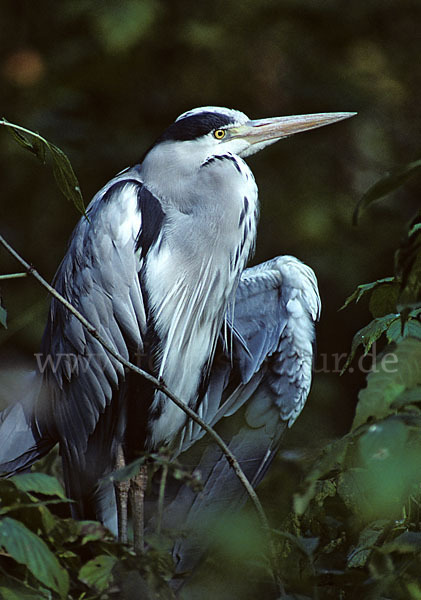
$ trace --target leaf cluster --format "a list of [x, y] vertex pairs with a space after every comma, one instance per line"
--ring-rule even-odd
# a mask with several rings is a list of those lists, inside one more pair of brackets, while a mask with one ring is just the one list
[[369, 308], [374, 319], [354, 335], [349, 356], [343, 370], [347, 369], [352, 361], [358, 348], [362, 346], [365, 355], [369, 352], [373, 344], [382, 337], [387, 339], [388, 343], [397, 343], [408, 336], [421, 340], [421, 211], [411, 223], [407, 234], [395, 254], [395, 262], [394, 275], [366, 284], [359, 285], [355, 291], [347, 298], [341, 309], [347, 308], [352, 302], [358, 302], [364, 297], [369, 297]]
[[[421, 238], [420, 215], [416, 215], [395, 255], [394, 275], [368, 284], [360, 285], [346, 301], [343, 308], [368, 296], [373, 320], [355, 334], [345, 371], [361, 345], [365, 355], [377, 340], [384, 339], [383, 350], [377, 356], [376, 364], [366, 379], [366, 387], [360, 391], [354, 421], [350, 432], [326, 447], [307, 473], [299, 491], [294, 495], [294, 512], [284, 524], [281, 532], [280, 569], [289, 588], [299, 594], [286, 597], [307, 600], [315, 598], [352, 598], [418, 600], [421, 596], [421, 325]], [[372, 189], [360, 203], [361, 207], [400, 184], [419, 167], [419, 162], [411, 164], [401, 175], [389, 176]]]
[[150, 539], [148, 551], [138, 557], [130, 548], [117, 543], [114, 538], [101, 524], [91, 521], [80, 522], [58, 516], [54, 510], [57, 505], [70, 502], [65, 496], [62, 487], [54, 477], [41, 473], [28, 473], [0, 481], [0, 598], [7, 600], [28, 599], [70, 599], [82, 598], [91, 600], [130, 599], [134, 597], [171, 599], [174, 595], [167, 583], [173, 574], [173, 563], [162, 538], [158, 544]]

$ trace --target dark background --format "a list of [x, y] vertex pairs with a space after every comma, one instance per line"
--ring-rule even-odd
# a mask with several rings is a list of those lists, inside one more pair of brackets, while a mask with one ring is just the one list
[[[376, 0], [353, 2], [329, 0], [259, 0], [225, 1], [89, 0], [14, 0], [2, 2], [0, 10], [0, 113], [10, 121], [37, 131], [67, 153], [79, 179], [86, 202], [112, 175], [136, 161], [153, 140], [183, 111], [199, 105], [221, 105], [239, 109], [254, 117], [333, 111], [359, 111], [357, 118], [283, 141], [249, 160], [260, 189], [261, 215], [255, 263], [280, 254], [293, 254], [316, 269], [324, 308], [318, 331], [318, 371], [308, 405], [284, 444], [310, 450], [348, 431], [359, 390], [364, 384], [364, 373], [354, 364], [354, 372], [338, 377], [344, 359], [334, 359], [349, 350], [353, 334], [371, 319], [365, 303], [338, 313], [345, 299], [357, 285], [392, 274], [394, 252], [409, 219], [419, 205], [419, 179], [414, 178], [399, 192], [372, 207], [363, 215], [358, 227], [352, 226], [352, 212], [360, 196], [387, 170], [420, 158], [421, 54], [421, 3], [417, 0]], [[1, 234], [50, 281], [65, 251], [67, 240], [79, 217], [74, 207], [60, 195], [49, 168], [18, 147], [6, 131], [0, 129], [1, 194], [0, 198]], [[8, 314], [8, 331], [0, 331], [0, 358], [4, 371], [28, 359], [38, 350], [48, 307], [46, 292], [29, 278], [2, 282], [1, 291]], [[0, 274], [22, 270], [19, 265], [0, 249]]]

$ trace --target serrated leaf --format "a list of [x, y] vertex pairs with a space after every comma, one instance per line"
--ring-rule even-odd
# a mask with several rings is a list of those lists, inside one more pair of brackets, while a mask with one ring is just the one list
[[7, 312], [5, 308], [3, 308], [0, 304], [0, 323], [6, 330], [7, 328]]
[[394, 412], [393, 403], [405, 389], [410, 389], [421, 383], [421, 341], [411, 338], [404, 338], [397, 346], [393, 352], [383, 356], [374, 369], [367, 377], [367, 387], [361, 390], [352, 427], [353, 429], [366, 422], [371, 416], [380, 419]]
[[360, 532], [357, 546], [348, 554], [347, 565], [350, 568], [356, 568], [363, 567], [366, 563], [371, 553], [373, 547], [377, 542], [383, 533], [385, 529], [390, 524], [389, 520], [384, 519], [375, 521], [366, 527]]
[[383, 285], [375, 287], [372, 291], [369, 302], [369, 309], [374, 319], [385, 315], [398, 312], [396, 308], [399, 296], [400, 286], [398, 282], [394, 282], [390, 283], [384, 283]]
[[367, 208], [372, 203], [380, 199], [401, 186], [411, 177], [421, 170], [421, 159], [410, 163], [401, 168], [395, 169], [375, 183], [362, 197], [355, 208], [353, 218], [353, 224], [356, 225], [361, 211]]
[[342, 373], [346, 371], [352, 361], [359, 346], [362, 345], [364, 349], [364, 356], [368, 353], [372, 345], [380, 338], [382, 334], [386, 332], [390, 326], [395, 321], [400, 322], [400, 316], [393, 313], [375, 319], [366, 326], [359, 330], [354, 336], [351, 346], [351, 351], [343, 368]]
[[63, 499], [67, 499], [64, 491], [60, 483], [56, 478], [46, 474], [37, 472], [31, 472], [29, 473], [20, 474], [9, 478], [16, 486], [20, 491], [38, 493], [46, 495], [54, 495]]
[[25, 565], [35, 578], [49, 588], [57, 592], [62, 598], [66, 598], [69, 587], [69, 578], [68, 574], [60, 565], [57, 559], [47, 546], [44, 541], [18, 521], [9, 517], [4, 517], [0, 522], [0, 546], [16, 561], [21, 564]]
[[112, 580], [112, 570], [118, 559], [114, 556], [104, 555], [100, 555], [89, 561], [80, 569], [78, 577], [82, 582], [100, 592], [101, 592], [108, 588]]
[[105, 478], [111, 481], [125, 481], [132, 478], [136, 476], [139, 472], [140, 467], [146, 463], [147, 457], [143, 456], [137, 459], [136, 459], [127, 465], [113, 472]]
[[407, 322], [402, 323], [400, 319], [391, 323], [386, 332], [387, 336], [389, 342], [397, 342], [401, 341], [404, 337], [411, 337], [416, 338], [421, 340], [421, 323], [416, 319], [410, 318]]
[[395, 277], [388, 277], [386, 278], [380, 279], [373, 282], [367, 284], [363, 284], [359, 285], [356, 289], [345, 301], [343, 305], [339, 310], [345, 309], [350, 303], [354, 301], [357, 303], [361, 299], [363, 295], [379, 286], [389, 285], [395, 282]]

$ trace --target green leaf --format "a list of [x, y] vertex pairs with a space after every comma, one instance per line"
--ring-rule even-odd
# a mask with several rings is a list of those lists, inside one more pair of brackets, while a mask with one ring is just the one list
[[421, 300], [421, 211], [413, 221], [407, 237], [403, 242], [395, 254], [395, 271], [397, 275], [402, 282], [400, 300], [401, 304], [413, 305]]
[[[19, 582], [14, 582], [9, 585], [11, 586], [0, 585], [0, 598], [3, 600], [34, 600], [51, 599], [51, 593], [48, 591], [39, 589], [33, 590], [25, 586], [17, 584]], [[42, 593], [44, 591], [47, 593]]]
[[57, 592], [62, 598], [66, 598], [69, 587], [69, 577], [67, 573], [60, 565], [57, 559], [42, 539], [40, 538], [18, 521], [9, 517], [4, 517], [0, 522], [0, 546], [16, 561], [26, 566], [35, 578], [49, 588]]
[[355, 208], [353, 218], [353, 224], [356, 225], [361, 211], [367, 208], [371, 203], [380, 199], [391, 192], [400, 187], [411, 177], [421, 169], [421, 160], [417, 160], [406, 165], [402, 168], [395, 169], [375, 183], [362, 197]]
[[339, 309], [342, 310], [347, 307], [350, 303], [354, 301], [357, 303], [362, 297], [366, 293], [378, 287], [378, 286], [389, 285], [395, 283], [395, 277], [388, 277], [386, 278], [380, 279], [373, 282], [367, 284], [363, 284], [359, 285], [353, 293], [346, 299], [344, 305]]
[[74, 204], [81, 214], [85, 215], [85, 209], [80, 187], [77, 179], [69, 160], [62, 150], [53, 144], [48, 145], [53, 161], [53, 171], [58, 187], [66, 198]]
[[306, 477], [301, 492], [294, 494], [293, 500], [294, 512], [299, 515], [303, 515], [312, 499], [319, 497], [319, 503], [327, 496], [334, 496], [336, 492], [335, 485], [328, 481], [318, 481], [342, 464], [345, 458], [351, 436], [348, 435], [327, 445], [323, 452], [316, 460]]
[[385, 463], [389, 460], [398, 457], [402, 454], [402, 450], [405, 446], [409, 435], [409, 429], [402, 421], [394, 419], [389, 419], [382, 422], [374, 424], [367, 429], [359, 439], [359, 450], [362, 461], [365, 466], [369, 466], [375, 464]]
[[7, 312], [5, 308], [3, 308], [0, 304], [0, 323], [6, 330], [7, 328]]
[[96, 521], [82, 521], [78, 523], [79, 535], [82, 536], [81, 545], [84, 545], [90, 542], [95, 541], [103, 540], [110, 536], [110, 534], [106, 528], [103, 525]]
[[397, 342], [401, 341], [404, 337], [411, 337], [416, 338], [421, 340], [421, 323], [417, 319], [409, 318], [409, 320], [402, 324], [401, 319], [392, 322], [388, 328], [386, 333], [388, 338], [389, 342]]
[[32, 153], [44, 164], [47, 152], [52, 160], [53, 171], [58, 187], [65, 197], [74, 204], [77, 209], [82, 215], [86, 216], [83, 199], [79, 183], [68, 158], [62, 150], [38, 134], [22, 127], [11, 123], [3, 118], [0, 122], [12, 135], [15, 140], [19, 145]]
[[345, 372], [352, 361], [359, 346], [362, 345], [364, 348], [364, 356], [368, 353], [372, 345], [380, 338], [382, 334], [386, 332], [392, 323], [396, 321], [400, 322], [400, 316], [393, 313], [375, 319], [366, 326], [358, 331], [354, 336], [351, 346], [351, 351], [343, 368], [342, 373]]
[[[418, 448], [408, 450], [408, 438], [410, 431], [403, 422], [393, 417], [369, 427], [359, 441], [360, 464], [365, 466], [351, 468], [340, 474], [338, 484], [338, 494], [342, 499], [349, 510], [353, 512], [357, 521], [361, 523], [368, 523], [380, 518], [397, 520], [401, 516], [403, 505], [407, 499], [409, 490], [419, 482], [420, 465], [417, 456]], [[392, 435], [397, 434], [396, 440]]]
[[421, 533], [417, 532], [406, 531], [398, 536], [395, 540], [384, 545], [381, 549], [382, 552], [387, 553], [395, 552], [404, 553], [417, 553], [417, 554], [421, 553]]
[[367, 421], [371, 417], [380, 419], [394, 412], [393, 403], [405, 389], [410, 389], [421, 383], [421, 341], [413, 338], [404, 338], [397, 346], [393, 353], [385, 354], [376, 364], [375, 370], [367, 376], [367, 387], [360, 391], [358, 404], [352, 428], [354, 429]]
[[56, 478], [46, 474], [37, 472], [32, 472], [16, 475], [8, 479], [16, 485], [16, 487], [22, 491], [38, 493], [46, 495], [54, 495], [63, 499], [67, 499], [64, 491], [60, 483]]
[[140, 458], [136, 459], [125, 466], [113, 472], [106, 477], [111, 481], [125, 481], [130, 479], [136, 476], [139, 472], [140, 467], [146, 463], [147, 457], [142, 455]]
[[[5, 119], [4, 118], [1, 122], [6, 128], [16, 142], [23, 148], [29, 151], [37, 157], [41, 162], [45, 163], [45, 150], [40, 152], [40, 140], [37, 140], [38, 143], [35, 143], [35, 139], [38, 139], [34, 137], [32, 139], [23, 134], [21, 130], [14, 126]], [[23, 130], [27, 132], [26, 133], [30, 134], [30, 131]]]
[[421, 403], [421, 386], [417, 386], [413, 388], [404, 391], [392, 402], [391, 407], [395, 409], [399, 409], [409, 405]]
[[99, 592], [101, 592], [108, 588], [112, 580], [112, 569], [117, 561], [117, 557], [106, 555], [99, 555], [82, 566], [79, 572], [79, 579], [87, 585], [95, 589]]
[[372, 546], [376, 544], [386, 528], [390, 524], [389, 520], [384, 519], [375, 521], [366, 527], [360, 532], [357, 546], [348, 554], [347, 565], [350, 568], [356, 568], [363, 567], [366, 563], [372, 550]]
[[400, 286], [398, 282], [395, 281], [391, 283], [384, 283], [383, 285], [375, 287], [372, 291], [369, 302], [369, 309], [374, 319], [388, 314], [397, 312], [396, 308], [399, 296]]

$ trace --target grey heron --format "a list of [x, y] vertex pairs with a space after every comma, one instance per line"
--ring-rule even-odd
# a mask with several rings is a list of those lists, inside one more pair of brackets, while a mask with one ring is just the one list
[[[355, 113], [331, 113], [251, 120], [243, 112], [211, 106], [185, 111], [152, 145], [139, 164], [118, 174], [96, 194], [74, 231], [54, 281], [55, 288], [81, 312], [119, 353], [163, 380], [170, 389], [212, 425], [247, 405], [245, 419], [256, 430], [265, 429], [260, 443], [241, 430], [231, 440], [238, 454], [256, 451], [250, 479], [257, 484], [267, 468], [285, 424], [292, 424], [302, 408], [310, 387], [314, 335], [313, 326], [320, 308], [317, 287], [313, 271], [292, 257], [282, 257], [251, 269], [244, 269], [254, 247], [258, 214], [258, 195], [254, 176], [243, 159], [284, 137], [351, 117]], [[53, 298], [42, 344], [43, 363], [42, 391], [35, 401], [25, 400], [6, 410], [0, 418], [0, 471], [10, 474], [25, 469], [59, 441], [67, 493], [74, 500], [73, 517], [98, 519], [116, 532], [116, 499], [106, 478], [119, 461], [129, 462], [143, 450], [153, 450], [164, 444], [185, 452], [203, 433], [163, 394], [146, 381], [124, 370], [62, 305]], [[213, 477], [222, 464], [217, 456], [208, 476]], [[241, 449], [241, 435], [248, 447]]]

